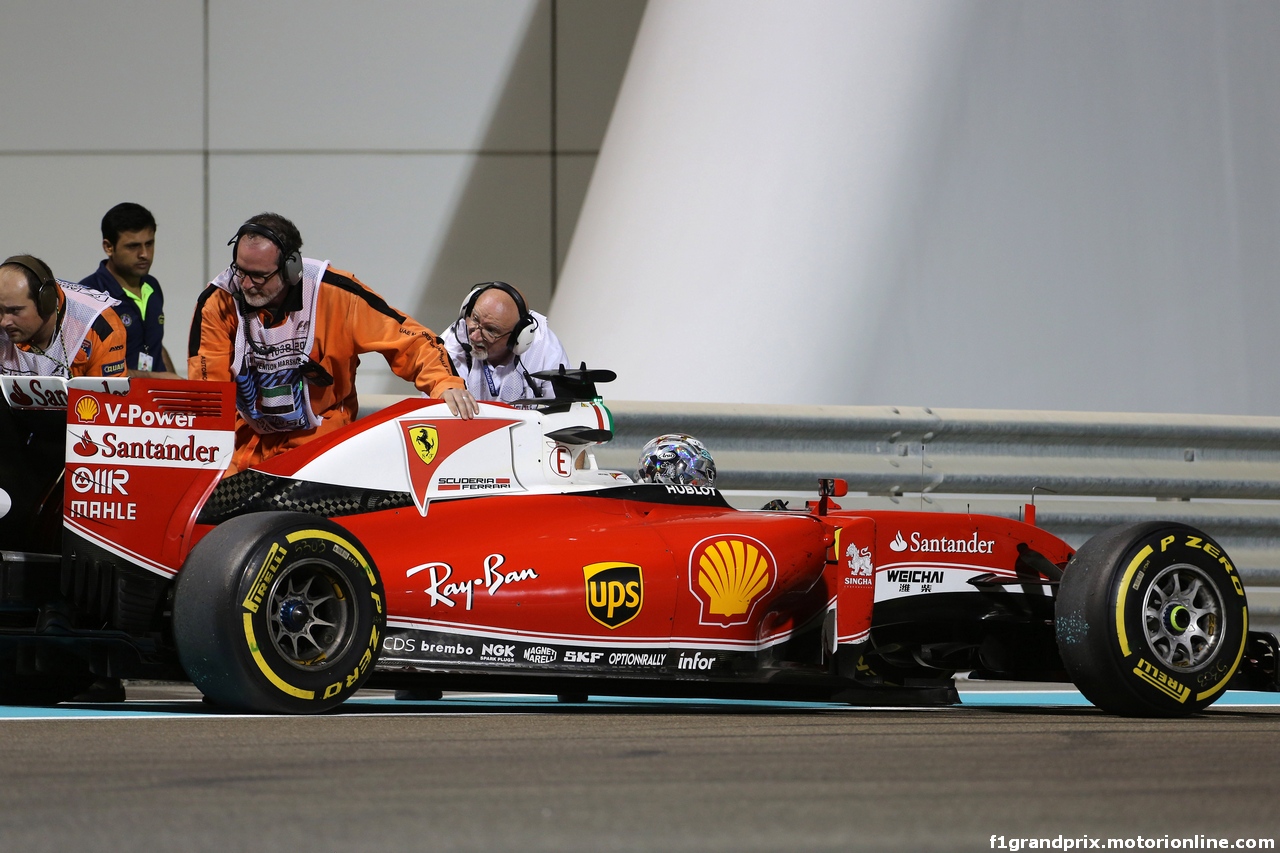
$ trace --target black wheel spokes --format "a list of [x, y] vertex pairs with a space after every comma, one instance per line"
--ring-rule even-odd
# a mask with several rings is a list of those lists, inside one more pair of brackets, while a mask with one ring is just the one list
[[322, 565], [301, 565], [277, 582], [271, 599], [270, 626], [272, 640], [280, 655], [295, 666], [302, 668], [321, 666], [338, 654], [346, 641], [350, 596], [344, 596]]

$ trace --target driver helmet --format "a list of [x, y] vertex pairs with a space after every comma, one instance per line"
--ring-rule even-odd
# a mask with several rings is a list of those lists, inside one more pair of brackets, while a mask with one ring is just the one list
[[652, 439], [640, 451], [638, 476], [639, 482], [665, 484], [705, 486], [714, 486], [716, 478], [716, 467], [713, 457], [703, 444], [694, 437], [683, 434], [665, 434]]

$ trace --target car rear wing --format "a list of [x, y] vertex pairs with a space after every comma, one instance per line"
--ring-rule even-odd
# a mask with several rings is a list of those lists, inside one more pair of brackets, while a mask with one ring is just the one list
[[0, 376], [6, 403], [24, 418], [24, 428], [39, 433], [47, 446], [58, 440], [50, 432], [56, 423], [43, 413], [60, 414], [63, 450], [62, 485], [62, 519], [65, 534], [69, 534], [150, 571], [165, 575], [176, 573], [192, 543], [189, 539], [198, 507], [229, 466], [234, 445], [235, 410], [234, 383], [175, 380], [84, 377], [79, 378]]

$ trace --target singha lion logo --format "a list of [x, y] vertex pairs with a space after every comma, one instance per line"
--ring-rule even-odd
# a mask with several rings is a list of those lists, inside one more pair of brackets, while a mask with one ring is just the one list
[[874, 571], [869, 548], [859, 549], [856, 544], [850, 544], [846, 550], [845, 555], [848, 559], [848, 565], [851, 576], [872, 576]]

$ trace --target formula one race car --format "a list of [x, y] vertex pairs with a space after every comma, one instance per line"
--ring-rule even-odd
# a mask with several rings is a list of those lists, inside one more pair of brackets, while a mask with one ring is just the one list
[[592, 448], [612, 438], [612, 419], [593, 387], [607, 373], [582, 370], [559, 374], [556, 397], [525, 408], [483, 403], [479, 419], [457, 420], [440, 401], [413, 397], [249, 470], [223, 477], [233, 448], [234, 386], [230, 383], [4, 377], [0, 424], [5, 463], [0, 478], [0, 703], [49, 703], [70, 699], [99, 677], [190, 679], [215, 706], [264, 712], [313, 713], [333, 709], [366, 684], [428, 697], [447, 689], [558, 694], [798, 699], [873, 704], [947, 704], [958, 701], [951, 676], [962, 670], [984, 678], [1073, 681], [1096, 706], [1121, 715], [1174, 716], [1201, 711], [1232, 685], [1276, 689], [1276, 638], [1249, 630], [1245, 591], [1231, 559], [1210, 536], [1180, 524], [1157, 522], [1112, 529], [1075, 550], [1034, 523], [981, 515], [839, 509], [844, 482], [825, 479], [805, 511], [732, 509], [715, 487], [634, 482], [627, 473], [597, 469]]

